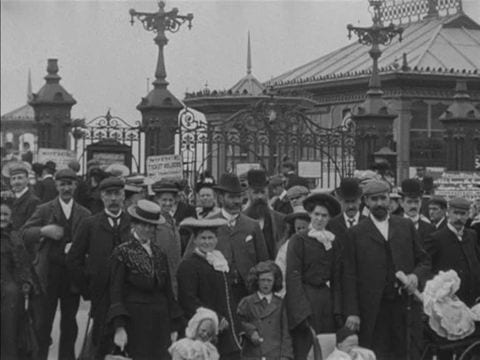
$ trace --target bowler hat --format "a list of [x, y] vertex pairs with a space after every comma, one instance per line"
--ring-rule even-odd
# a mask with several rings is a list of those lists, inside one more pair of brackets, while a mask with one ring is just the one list
[[66, 169], [62, 169], [56, 172], [55, 176], [55, 180], [63, 180], [76, 181], [77, 179], [76, 173], [71, 169], [69, 168], [64, 168]]
[[213, 186], [214, 190], [230, 193], [242, 193], [244, 190], [240, 183], [240, 181], [237, 175], [230, 173], [226, 173], [221, 176], [218, 184]]
[[160, 180], [152, 184], [152, 191], [157, 194], [164, 193], [171, 193], [176, 194], [179, 192], [179, 188], [174, 183], [163, 180]]
[[119, 189], [123, 189], [125, 184], [123, 180], [117, 177], [115, 177], [111, 176], [111, 177], [106, 178], [101, 181], [99, 186], [99, 190], [101, 191]]
[[290, 223], [288, 224], [293, 224], [296, 219], [302, 219], [308, 222], [310, 222], [310, 218], [308, 214], [303, 206], [298, 206], [294, 207], [293, 212], [285, 216], [285, 222]]
[[337, 191], [338, 196], [345, 200], [354, 200], [360, 198], [362, 194], [362, 191], [359, 185], [359, 180], [355, 178], [345, 178], [341, 180], [341, 181], [339, 189]]
[[339, 202], [332, 196], [328, 194], [324, 193], [314, 193], [309, 196], [303, 201], [303, 205], [305, 209], [309, 212], [313, 211], [316, 206], [324, 206], [328, 211], [331, 218], [341, 213], [341, 206]]
[[253, 189], [261, 189], [265, 188], [268, 184], [268, 180], [266, 174], [266, 172], [262, 169], [250, 169], [247, 174], [247, 178], [248, 186]]
[[161, 215], [161, 209], [159, 205], [151, 201], [142, 199], [135, 204], [131, 205], [127, 210], [130, 216], [142, 222], [156, 225], [159, 224], [165, 223], [165, 219]]
[[436, 204], [443, 208], [446, 208], [447, 206], [447, 200], [442, 196], [437, 195], [433, 195], [429, 200], [428, 202], [429, 206], [431, 204]]
[[424, 194], [423, 193], [422, 185], [420, 181], [416, 179], [406, 179], [402, 181], [401, 186], [401, 190], [400, 195], [404, 197], [420, 197]]
[[457, 209], [469, 211], [470, 209], [471, 203], [467, 200], [463, 198], [457, 197], [452, 199], [449, 202], [449, 207]]

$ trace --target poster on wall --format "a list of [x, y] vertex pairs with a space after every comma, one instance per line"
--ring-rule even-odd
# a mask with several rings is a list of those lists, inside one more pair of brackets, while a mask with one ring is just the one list
[[183, 174], [182, 155], [157, 155], [147, 157], [147, 161], [146, 165], [147, 169], [147, 176], [153, 181], [166, 180], [166, 179], [174, 181], [176, 180], [180, 180], [183, 178]]
[[53, 161], [56, 165], [56, 170], [68, 168], [68, 163], [76, 159], [76, 155], [75, 151], [71, 150], [60, 149], [42, 148], [38, 149], [37, 157], [36, 161], [40, 163], [44, 164], [48, 161]]
[[261, 167], [259, 163], [237, 163], [235, 166], [237, 176], [238, 175], [246, 174], [249, 170], [254, 169], [260, 169]]

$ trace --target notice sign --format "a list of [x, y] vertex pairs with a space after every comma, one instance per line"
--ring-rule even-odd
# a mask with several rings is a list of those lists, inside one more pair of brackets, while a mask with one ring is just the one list
[[44, 164], [48, 161], [53, 161], [56, 165], [56, 170], [64, 169], [68, 167], [68, 163], [76, 159], [76, 155], [75, 151], [71, 150], [58, 149], [42, 148], [38, 148], [37, 162]]
[[164, 179], [179, 180], [183, 178], [183, 172], [182, 159], [181, 155], [159, 155], [155, 156], [151, 156], [147, 157], [147, 176], [153, 180], [156, 181]]
[[259, 163], [240, 163], [236, 164], [236, 174], [239, 175], [246, 174], [249, 170], [254, 169], [260, 169], [261, 167]]

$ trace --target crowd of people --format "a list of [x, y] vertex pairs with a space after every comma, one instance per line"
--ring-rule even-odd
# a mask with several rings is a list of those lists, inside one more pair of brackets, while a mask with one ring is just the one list
[[[105, 169], [91, 160], [85, 178], [79, 176], [79, 163], [71, 162], [68, 168], [57, 170], [54, 163], [33, 164], [34, 184], [30, 184], [31, 169], [22, 162], [11, 163], [2, 181], [1, 228], [1, 359], [47, 359], [52, 341], [52, 327], [59, 304], [60, 330], [58, 360], [76, 360], [75, 345], [78, 335], [77, 315], [81, 298], [90, 301], [91, 328], [84, 343], [83, 356], [89, 359], [104, 359], [107, 355], [118, 354], [135, 359], [213, 360], [256, 359], [308, 359], [318, 344], [316, 335], [336, 333], [336, 347], [327, 359], [420, 359], [429, 334], [422, 315], [422, 304], [411, 296], [439, 271], [455, 270], [461, 281], [458, 298], [468, 306], [473, 306], [480, 299], [480, 195], [474, 203], [462, 198], [445, 199], [432, 193], [426, 196], [422, 178], [405, 179], [397, 190], [379, 176], [343, 178], [337, 190], [311, 191], [308, 181], [296, 175], [294, 164], [286, 163], [282, 173], [270, 176], [262, 169], [253, 169], [241, 176], [226, 172], [217, 181], [207, 174], [202, 175], [194, 190], [194, 202], [184, 181], [162, 180], [146, 186], [143, 176], [130, 176], [121, 165]], [[37, 348], [25, 347], [20, 337], [25, 298], [38, 344]], [[471, 337], [480, 337], [479, 328]]]

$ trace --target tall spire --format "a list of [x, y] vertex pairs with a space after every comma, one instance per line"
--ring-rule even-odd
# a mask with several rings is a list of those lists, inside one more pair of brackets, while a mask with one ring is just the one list
[[251, 60], [251, 48], [250, 35], [250, 31], [248, 31], [248, 40], [247, 57], [247, 74], [251, 74], [252, 65]]
[[32, 88], [31, 75], [31, 71], [29, 68], [28, 75], [27, 92], [27, 102], [31, 100], [32, 100], [33, 95]]

